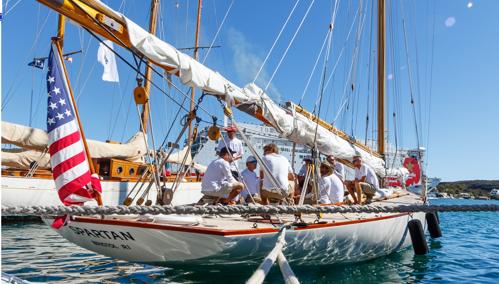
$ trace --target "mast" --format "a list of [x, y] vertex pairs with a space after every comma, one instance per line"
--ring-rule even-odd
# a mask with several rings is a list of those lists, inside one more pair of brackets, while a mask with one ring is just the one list
[[[202, 2], [202, 0], [198, 0], [197, 18], [196, 27], [195, 39], [194, 52], [194, 59], [198, 61], [199, 55], [198, 53], [199, 49], [199, 36], [201, 20]], [[190, 109], [191, 113], [194, 109], [195, 93], [195, 88], [193, 87], [191, 91], [191, 96]], [[189, 123], [188, 138], [188, 143], [191, 143], [193, 133], [191, 132], [193, 131], [192, 126], [192, 119]]]
[[377, 109], [378, 125], [377, 141], [378, 145], [378, 151], [383, 157], [385, 153], [385, 138], [384, 134], [385, 130], [385, 0], [378, 0], [378, 67], [378, 80], [377, 84], [378, 96], [378, 105]]
[[[145, 79], [144, 86], [146, 97], [146, 101], [143, 106], [141, 116], [141, 123], [140, 127], [142, 132], [147, 133], [147, 126], [149, 118], [150, 107], [149, 102], [150, 87], [150, 83], [152, 75], [151, 64], [150, 60], [147, 60], [147, 63], [145, 73]], [[152, 35], [156, 34], [158, 6], [159, 6], [159, 0], [151, 0], [151, 6], [149, 24], [149, 31]]]

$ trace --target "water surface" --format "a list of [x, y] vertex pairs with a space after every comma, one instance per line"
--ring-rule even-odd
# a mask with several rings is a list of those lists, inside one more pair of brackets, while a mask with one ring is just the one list
[[[324, 266], [291, 266], [302, 283], [499, 283], [499, 212], [472, 213], [439, 213], [443, 235], [442, 239], [432, 240], [428, 237], [430, 252], [427, 256], [415, 256], [411, 248], [388, 256], [359, 264]], [[244, 283], [255, 269], [255, 265], [244, 265], [227, 268], [221, 267], [200, 270], [188, 267], [173, 269], [118, 261], [81, 248], [68, 242], [44, 224], [2, 224], [2, 271], [17, 276], [26, 280], [53, 283]], [[437, 204], [476, 204], [499, 203], [498, 201], [440, 199], [431, 201]], [[276, 265], [268, 276], [267, 283], [283, 283], [282, 278]]]

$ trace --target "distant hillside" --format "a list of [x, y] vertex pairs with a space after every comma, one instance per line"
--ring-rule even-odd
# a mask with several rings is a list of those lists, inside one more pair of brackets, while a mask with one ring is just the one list
[[445, 182], [441, 182], [437, 187], [437, 191], [441, 192], [445, 192], [449, 194], [455, 195], [466, 192], [471, 194], [475, 196], [488, 196], [490, 191], [494, 188], [499, 189], [499, 180], [469, 180], [467, 181]]

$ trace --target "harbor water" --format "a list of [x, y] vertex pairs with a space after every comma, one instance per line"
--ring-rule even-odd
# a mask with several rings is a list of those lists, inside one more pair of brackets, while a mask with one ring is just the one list
[[[415, 256], [411, 248], [388, 256], [357, 264], [325, 266], [291, 266], [302, 283], [499, 283], [499, 212], [485, 212], [481, 213], [467, 212], [465, 213], [439, 213], [443, 237], [436, 240], [428, 239], [430, 254], [423, 256]], [[63, 283], [244, 283], [256, 268], [255, 265], [244, 265], [198, 270], [189, 267], [171, 268], [129, 263], [112, 259], [81, 248], [68, 242], [47, 226], [40, 223], [22, 223], [17, 224], [2, 224], [2, 271], [32, 282]], [[433, 204], [476, 204], [499, 203], [499, 201], [484, 200], [432, 199]], [[283, 283], [279, 269], [275, 265], [265, 283]]]

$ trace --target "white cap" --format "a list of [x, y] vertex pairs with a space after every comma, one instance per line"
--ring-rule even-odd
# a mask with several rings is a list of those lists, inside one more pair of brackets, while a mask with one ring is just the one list
[[246, 163], [257, 162], [256, 158], [253, 156], [251, 155], [247, 157], [246, 162]]

